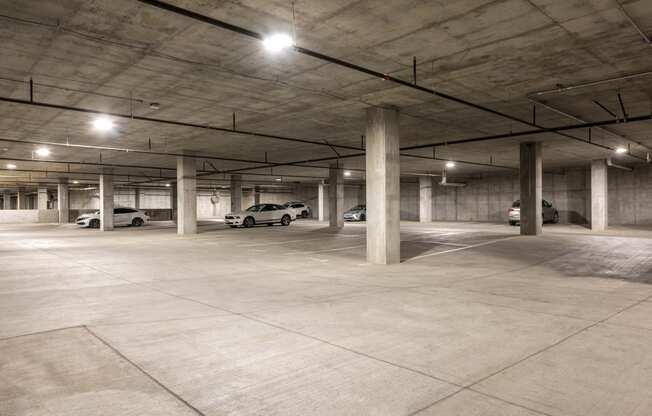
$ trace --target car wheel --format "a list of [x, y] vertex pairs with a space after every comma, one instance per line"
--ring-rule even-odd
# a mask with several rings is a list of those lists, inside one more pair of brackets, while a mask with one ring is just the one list
[[132, 220], [132, 224], [131, 225], [135, 227], [139, 227], [143, 225], [144, 223], [143, 219], [137, 217]]
[[516, 225], [516, 221], [509, 221], [509, 223], [511, 226], [515, 226]]
[[253, 217], [246, 217], [243, 222], [243, 226], [246, 228], [250, 228], [254, 226], [255, 225], [255, 221]]
[[304, 211], [301, 213], [301, 217], [304, 218], [308, 218], [309, 214], [308, 215], [308, 211]]
[[237, 225], [230, 225], [230, 228], [237, 228]]
[[552, 222], [556, 224], [557, 223], [559, 222], [559, 215], [557, 211], [555, 211], [553, 215], [553, 217]]
[[287, 214], [283, 216], [281, 220], [281, 225], [285, 226], [289, 226], [291, 222], [291, 217]]
[[100, 220], [98, 219], [94, 219], [89, 222], [89, 228], [100, 228]]
[[366, 221], [366, 214], [362, 214], [360, 217], [360, 221]]

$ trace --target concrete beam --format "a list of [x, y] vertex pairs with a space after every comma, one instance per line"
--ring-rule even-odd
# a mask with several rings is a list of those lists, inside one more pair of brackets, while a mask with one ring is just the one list
[[177, 233], [181, 235], [197, 234], [197, 206], [196, 183], [196, 163], [195, 159], [179, 156], [177, 159]]
[[541, 142], [520, 143], [520, 231], [521, 235], [539, 235], [542, 231], [542, 146]]
[[69, 205], [70, 205], [68, 179], [60, 179], [57, 188], [57, 198], [58, 220], [59, 224], [68, 223], [69, 221]]
[[367, 109], [366, 148], [366, 193], [367, 215], [367, 261], [374, 264], [391, 264], [400, 262], [400, 162], [398, 110], [372, 107]]
[[433, 186], [433, 181], [432, 177], [428, 176], [419, 176], [419, 221], [425, 223], [432, 222], [432, 210], [433, 202], [432, 198]]
[[591, 229], [594, 231], [605, 231], [608, 225], [608, 167], [605, 160], [593, 160], [591, 163], [590, 175], [591, 179], [590, 190], [590, 217]]
[[99, 180], [100, 188], [100, 227], [101, 231], [112, 231], [114, 227], [113, 213], [114, 209], [114, 194], [113, 177], [110, 171], [105, 171], [100, 176]]
[[342, 228], [344, 225], [344, 194], [343, 171], [337, 164], [331, 164], [329, 168], [329, 184], [328, 188], [329, 202], [329, 226], [335, 228]]
[[231, 175], [230, 187], [231, 201], [231, 212], [233, 213], [242, 211], [242, 175]]

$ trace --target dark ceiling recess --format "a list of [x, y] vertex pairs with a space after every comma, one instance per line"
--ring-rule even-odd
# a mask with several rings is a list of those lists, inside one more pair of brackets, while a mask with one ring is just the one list
[[[523, 124], [543, 129], [541, 125], [537, 124], [533, 121], [530, 121], [501, 112], [445, 93], [424, 87], [419, 85], [414, 82], [405, 81], [385, 73], [383, 73], [324, 54], [295, 45], [291, 48], [298, 53], [317, 59], [354, 70], [380, 79], [396, 83], [402, 86], [418, 90], [438, 97], [453, 102], [511, 120]], [[258, 40], [263, 40], [263, 35], [257, 32], [235, 25], [158, 0], [136, 0], [142, 3], [152, 6], [208, 24], [217, 27], [237, 33]], [[557, 134], [561, 136], [581, 141], [589, 145], [595, 146], [596, 144], [554, 129], [547, 129], [548, 132]], [[644, 161], [645, 158], [638, 158]]]

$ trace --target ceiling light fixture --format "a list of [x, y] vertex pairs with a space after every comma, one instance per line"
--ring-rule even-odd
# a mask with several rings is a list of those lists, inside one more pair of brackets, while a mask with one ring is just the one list
[[114, 125], [113, 121], [107, 117], [103, 116], [95, 119], [92, 123], [94, 129], [98, 131], [103, 132], [109, 131], [113, 129]]
[[8, 169], [15, 169], [18, 167], [14, 164], [10, 164], [12, 163], [6, 165], [7, 170]]
[[170, 183], [166, 183], [165, 185], [166, 187], [170, 187], [171, 186]]
[[448, 168], [452, 168], [456, 166], [455, 162], [451, 161], [448, 161], [445, 166]]
[[282, 181], [282, 178], [277, 178], [274, 180], [278, 182]]
[[279, 52], [284, 49], [294, 46], [294, 41], [289, 35], [285, 34], [275, 34], [265, 38], [263, 41], [263, 45], [267, 51], [272, 52]]
[[351, 176], [351, 172], [349, 171], [344, 171], [344, 176], [349, 177]]
[[77, 180], [73, 180], [73, 184], [79, 184], [79, 181]]
[[50, 155], [50, 150], [44, 147], [43, 147], [36, 149], [36, 153], [38, 156], [45, 157], [46, 157]]
[[627, 152], [627, 148], [620, 146], [615, 149], [615, 152], [619, 154], [623, 154]]
[[160, 109], [160, 103], [156, 102], [152, 102], [149, 104], [149, 108], [153, 110], [157, 110]]

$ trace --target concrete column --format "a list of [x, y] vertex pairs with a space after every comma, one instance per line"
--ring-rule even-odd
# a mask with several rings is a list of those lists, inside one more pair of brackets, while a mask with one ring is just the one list
[[367, 109], [366, 148], [366, 189], [367, 223], [367, 261], [374, 264], [391, 264], [400, 262], [400, 170], [398, 114], [398, 110], [372, 107]]
[[337, 164], [331, 164], [329, 170], [329, 184], [328, 188], [329, 210], [329, 227], [342, 228], [344, 225], [344, 221], [343, 217], [344, 213], [344, 194], [343, 173], [343, 169], [338, 168]]
[[37, 196], [37, 209], [40, 210], [47, 210], [48, 208], [48, 198], [47, 187], [43, 186], [38, 187]]
[[136, 209], [140, 209], [140, 188], [136, 187], [134, 191], [134, 208]]
[[433, 181], [431, 176], [419, 176], [419, 221], [425, 223], [432, 222], [432, 208], [433, 204], [432, 197], [433, 185]]
[[60, 224], [67, 223], [69, 222], [69, 187], [67, 179], [61, 179], [57, 186], [57, 198], [58, 220]]
[[180, 235], [197, 234], [197, 206], [196, 183], [196, 164], [195, 159], [179, 156], [177, 158], [177, 233]]
[[526, 143], [520, 143], [520, 169], [519, 173], [520, 179], [520, 231], [521, 235], [539, 235], [542, 231], [542, 146], [541, 142], [528, 142]]
[[593, 160], [591, 163], [591, 187], [590, 192], [591, 208], [590, 215], [591, 229], [594, 231], [604, 231], [608, 225], [608, 169], [605, 160]]
[[21, 188], [19, 188], [17, 192], [17, 209], [27, 209], [27, 202], [26, 193], [25, 189]]
[[256, 186], [254, 189], [254, 205], [257, 205], [261, 203], [261, 193], [260, 188]]
[[241, 175], [231, 175], [230, 189], [231, 199], [231, 212], [233, 213], [242, 211], [242, 186]]
[[177, 186], [176, 182], [175, 182], [171, 184], [170, 191], [170, 218], [176, 225], [177, 221]]
[[327, 194], [326, 186], [323, 182], [318, 185], [318, 208], [317, 206], [318, 214], [318, 220], [321, 222], [325, 221], [326, 217], [325, 216], [326, 212]]
[[99, 181], [100, 183], [100, 229], [103, 231], [110, 231], [114, 229], [113, 213], [114, 209], [114, 196], [113, 177], [110, 173], [110, 171], [105, 171], [100, 177]]
[[8, 191], [4, 191], [3, 194], [3, 209], [7, 210], [11, 209], [11, 193]]

